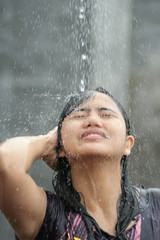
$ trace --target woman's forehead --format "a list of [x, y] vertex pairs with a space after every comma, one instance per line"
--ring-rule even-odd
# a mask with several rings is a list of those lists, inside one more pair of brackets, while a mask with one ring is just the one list
[[113, 108], [118, 110], [119, 112], [119, 109], [117, 105], [110, 96], [107, 95], [103, 93], [98, 93], [98, 92], [94, 94], [90, 97], [84, 102], [77, 107], [78, 108], [85, 106], [87, 106], [91, 108], [95, 106], [104, 107], [109, 107], [109, 106]]

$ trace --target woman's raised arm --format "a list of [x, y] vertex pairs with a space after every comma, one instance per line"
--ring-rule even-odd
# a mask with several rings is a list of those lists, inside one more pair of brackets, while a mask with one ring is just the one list
[[46, 196], [44, 190], [37, 186], [34, 181], [27, 172], [35, 160], [42, 158], [54, 169], [56, 162], [56, 150], [55, 152], [57, 141], [57, 133], [56, 128], [54, 130], [45, 135], [36, 136], [32, 137], [19, 137], [10, 139], [0, 144], [0, 208], [6, 217], [16, 233], [20, 240], [27, 240], [34, 239], [38, 232], [40, 228], [44, 218], [46, 210]]

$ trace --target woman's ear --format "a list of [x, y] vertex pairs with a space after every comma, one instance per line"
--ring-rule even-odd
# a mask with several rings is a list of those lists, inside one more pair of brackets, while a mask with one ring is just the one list
[[124, 151], [124, 155], [129, 156], [131, 152], [131, 150], [134, 144], [134, 137], [132, 135], [128, 135], [127, 137], [125, 150]]

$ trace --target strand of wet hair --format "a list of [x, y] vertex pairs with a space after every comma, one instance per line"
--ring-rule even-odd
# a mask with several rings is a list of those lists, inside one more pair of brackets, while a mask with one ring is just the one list
[[[93, 226], [93, 221], [87, 212], [85, 208], [80, 202], [80, 195], [75, 189], [73, 186], [72, 181], [71, 175], [70, 166], [67, 159], [64, 157], [65, 158], [61, 158], [59, 162], [58, 160], [57, 171], [58, 169], [57, 175], [53, 178], [52, 183], [55, 191], [57, 195], [61, 200], [64, 206], [66, 211], [70, 212], [71, 210], [80, 214], [85, 224], [87, 231], [87, 239], [89, 240], [93, 240], [94, 238], [92, 234]], [[94, 222], [94, 225], [97, 225], [96, 227], [98, 228], [98, 225]], [[99, 232], [100, 234], [100, 229]]]
[[116, 227], [116, 232], [117, 240], [128, 240], [128, 238], [126, 234], [126, 230], [131, 221], [133, 221], [135, 218], [140, 212], [139, 204], [138, 199], [137, 190], [133, 187], [131, 185], [128, 178], [128, 160], [126, 156], [123, 156], [122, 160], [121, 161], [121, 167], [122, 171], [121, 178], [121, 185], [122, 193], [119, 200], [118, 219], [118, 221]]

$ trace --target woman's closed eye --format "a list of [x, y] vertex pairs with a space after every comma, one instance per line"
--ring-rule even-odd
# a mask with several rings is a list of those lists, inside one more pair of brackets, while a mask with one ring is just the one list
[[85, 114], [76, 114], [71, 117], [76, 118], [84, 118], [88, 116]]
[[76, 119], [88, 117], [87, 116], [88, 111], [83, 109], [81, 109], [79, 110], [74, 111], [71, 115], [71, 117]]
[[103, 110], [101, 111], [99, 111], [100, 118], [101, 117], [106, 118], [114, 116], [113, 115], [113, 113], [109, 111]]
[[99, 112], [100, 117], [106, 118], [115, 117], [117, 116], [117, 113], [111, 109], [107, 109], [101, 108]]
[[88, 114], [82, 111], [76, 111], [78, 112], [74, 112], [71, 116], [71, 118], [79, 119], [80, 118], [85, 118], [87, 115]]
[[112, 115], [108, 113], [101, 113], [100, 116], [103, 117], [111, 117]]

